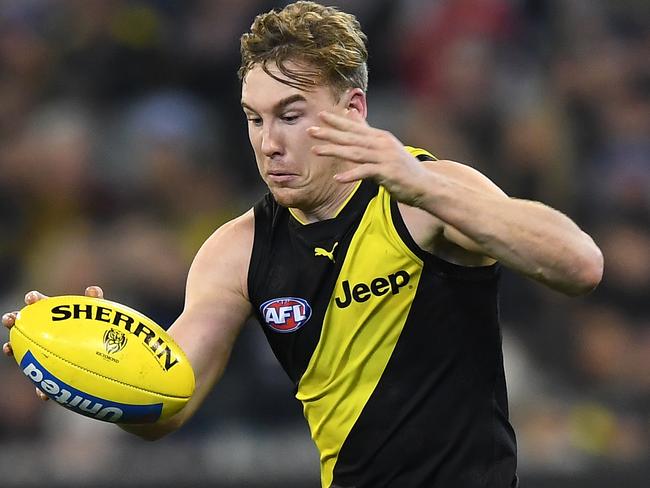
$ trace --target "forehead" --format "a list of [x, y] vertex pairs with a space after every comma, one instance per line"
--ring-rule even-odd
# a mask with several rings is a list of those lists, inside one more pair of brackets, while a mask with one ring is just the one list
[[[329, 102], [331, 104], [334, 100], [332, 90], [329, 86], [320, 84], [308, 91], [303, 90], [290, 86], [275, 79], [263, 70], [261, 65], [257, 64], [246, 75], [243, 81], [241, 99], [242, 105], [259, 111], [270, 110], [283, 101], [288, 99], [302, 97], [306, 103], [320, 104]], [[269, 65], [267, 69], [280, 78], [286, 78], [275, 65]], [[286, 64], [290, 67], [290, 62]]]

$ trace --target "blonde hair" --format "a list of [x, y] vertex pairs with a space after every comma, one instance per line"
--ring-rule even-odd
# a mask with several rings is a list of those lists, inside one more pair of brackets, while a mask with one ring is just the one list
[[[322, 83], [330, 86], [336, 95], [341, 95], [347, 88], [361, 88], [365, 93], [368, 84], [366, 36], [361, 30], [360, 25], [355, 16], [341, 11], [334, 7], [328, 7], [309, 1], [298, 1], [287, 6], [279, 11], [275, 10], [256, 16], [249, 32], [241, 36], [241, 66], [238, 72], [239, 78], [243, 81], [248, 72], [258, 63], [268, 75], [285, 84], [306, 91]], [[276, 65], [283, 77], [271, 72], [268, 67], [269, 63]], [[291, 68], [287, 67], [288, 60], [295, 63]]]

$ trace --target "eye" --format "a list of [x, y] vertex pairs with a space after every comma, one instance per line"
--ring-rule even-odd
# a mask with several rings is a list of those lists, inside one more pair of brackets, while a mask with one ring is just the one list
[[260, 117], [252, 116], [248, 116], [247, 118], [248, 122], [257, 127], [261, 126], [262, 124], [262, 120]]
[[299, 117], [299, 115], [295, 114], [291, 114], [289, 115], [283, 115], [281, 118], [283, 121], [289, 124], [295, 123]]

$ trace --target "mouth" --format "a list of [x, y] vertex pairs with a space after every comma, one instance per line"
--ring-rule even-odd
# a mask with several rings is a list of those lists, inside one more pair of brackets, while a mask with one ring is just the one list
[[285, 183], [290, 182], [296, 179], [299, 175], [295, 173], [284, 171], [275, 170], [267, 172], [267, 178], [270, 182], [279, 183]]

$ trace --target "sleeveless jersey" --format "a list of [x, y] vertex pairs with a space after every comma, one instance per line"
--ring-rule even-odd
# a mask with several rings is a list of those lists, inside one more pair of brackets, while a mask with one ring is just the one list
[[[497, 305], [498, 264], [486, 267], [463, 267], [443, 260], [421, 249], [412, 239], [400, 215], [397, 203], [384, 188], [364, 179], [334, 218], [305, 225], [267, 194], [254, 208], [255, 232], [249, 275], [249, 296], [271, 348], [294, 385], [320, 456], [322, 486], [334, 488], [508, 488], [517, 486], [515, 437], [509, 421]], [[406, 147], [419, 160], [435, 160], [427, 151]]]

